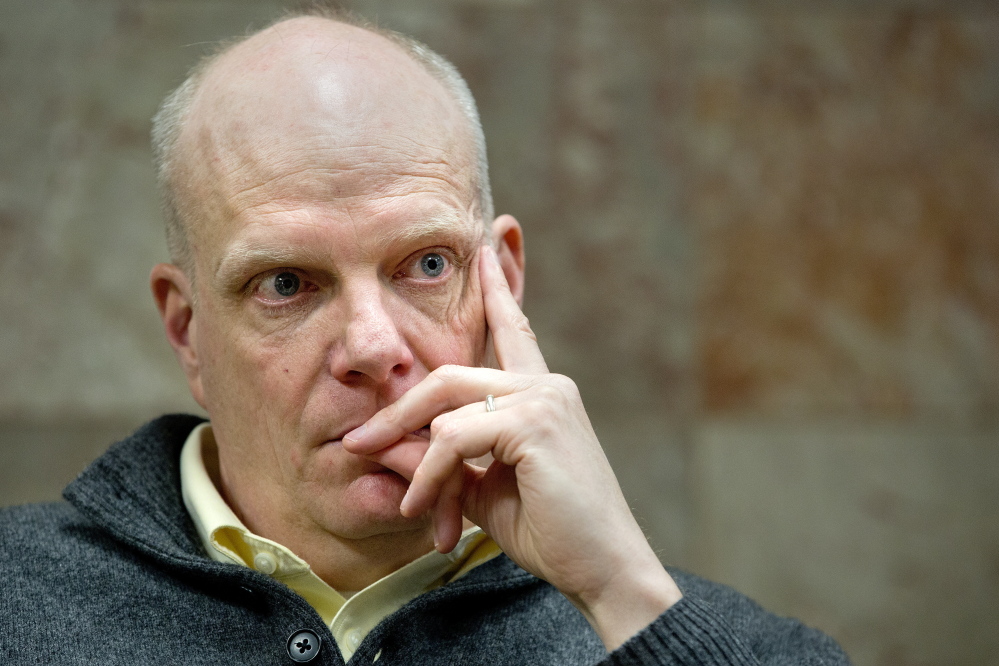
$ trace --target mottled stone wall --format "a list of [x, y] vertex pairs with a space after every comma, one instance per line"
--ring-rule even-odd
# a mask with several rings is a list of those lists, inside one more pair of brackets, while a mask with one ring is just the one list
[[[780, 612], [799, 616], [839, 637], [858, 664], [889, 666], [999, 664], [999, 147], [999, 8], [988, 2], [731, 2], [467, 0], [356, 1], [355, 10], [426, 41], [457, 62], [479, 101], [489, 142], [497, 209], [522, 219], [529, 243], [527, 310], [552, 368], [575, 378], [629, 498], [663, 559], [736, 586]], [[1, 0], [0, 5], [0, 481], [0, 504], [58, 497], [59, 488], [114, 439], [160, 411], [195, 409], [162, 335], [146, 285], [149, 267], [165, 258], [147, 145], [148, 122], [158, 102], [211, 41], [262, 23], [286, 5], [278, 0], [133, 1], [91, 0]]]

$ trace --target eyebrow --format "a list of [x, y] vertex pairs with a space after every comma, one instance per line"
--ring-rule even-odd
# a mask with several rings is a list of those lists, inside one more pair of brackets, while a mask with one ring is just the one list
[[[457, 233], [468, 239], [481, 238], [483, 230], [481, 223], [473, 222], [475, 229], [471, 231], [460, 216], [448, 214], [433, 216], [407, 224], [404, 228], [380, 233], [375, 236], [375, 242], [380, 246], [388, 246], [396, 244], [406, 244], [426, 238], [440, 235]], [[475, 230], [480, 231], [477, 235]]]
[[231, 246], [215, 270], [215, 277], [227, 287], [241, 287], [246, 272], [257, 267], [278, 267], [284, 265], [318, 264], [329, 257], [317, 247], [291, 247], [285, 244], [278, 245], [248, 241], [240, 241]]

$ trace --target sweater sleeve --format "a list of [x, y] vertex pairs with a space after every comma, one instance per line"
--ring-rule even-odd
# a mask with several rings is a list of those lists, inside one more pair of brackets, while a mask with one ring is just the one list
[[794, 620], [771, 614], [749, 599], [730, 588], [692, 577], [680, 583], [685, 596], [648, 626], [602, 660], [600, 666], [839, 666], [849, 665], [849, 659], [831, 638]]

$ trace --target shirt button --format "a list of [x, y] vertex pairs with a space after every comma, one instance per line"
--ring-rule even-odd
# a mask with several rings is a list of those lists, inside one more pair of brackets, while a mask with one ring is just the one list
[[290, 637], [287, 647], [288, 654], [291, 659], [296, 662], [308, 662], [313, 660], [319, 653], [321, 645], [321, 640], [314, 632], [307, 630], [301, 630]]
[[357, 629], [354, 629], [347, 633], [347, 641], [349, 646], [352, 650], [356, 650], [360, 643], [362, 639], [362, 635], [361, 631]]
[[260, 572], [269, 575], [273, 574], [277, 569], [277, 562], [275, 558], [272, 554], [265, 552], [259, 552], [254, 556], [253, 563], [255, 569]]

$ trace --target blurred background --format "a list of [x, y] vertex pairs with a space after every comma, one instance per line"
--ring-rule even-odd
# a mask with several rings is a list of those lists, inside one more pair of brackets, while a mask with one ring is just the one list
[[[497, 211], [514, 213], [527, 231], [527, 310], [552, 369], [574, 377], [628, 497], [663, 561], [733, 585], [779, 613], [797, 616], [835, 636], [860, 666], [999, 665], [999, 5], [994, 2], [867, 0], [792, 2], [621, 0], [359, 0], [343, 4], [370, 18], [423, 40], [458, 64], [479, 101], [489, 146]], [[211, 42], [262, 25], [289, 4], [275, 0], [0, 0], [0, 505], [57, 499], [63, 486], [114, 440], [163, 411], [197, 411], [165, 340], [147, 287], [149, 268], [166, 257], [148, 148], [149, 119], [160, 101]]]

